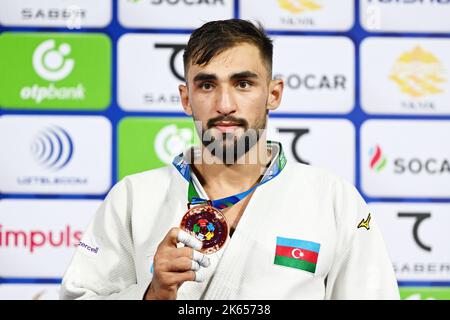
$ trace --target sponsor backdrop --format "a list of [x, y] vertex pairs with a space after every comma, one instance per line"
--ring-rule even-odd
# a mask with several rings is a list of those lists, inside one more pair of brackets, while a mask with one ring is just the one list
[[1, 0], [0, 8], [0, 299], [57, 299], [60, 281], [85, 228], [111, 186], [126, 175], [169, 164], [175, 155], [198, 141], [192, 122], [182, 111], [177, 87], [183, 80], [182, 52], [191, 31], [206, 21], [238, 17], [262, 22], [274, 40], [274, 77], [284, 79], [286, 84], [282, 107], [270, 114], [269, 137], [281, 141], [290, 160], [327, 168], [355, 184], [367, 201], [383, 233], [398, 278], [402, 299], [450, 299], [450, 71], [450, 0], [67, 0]]

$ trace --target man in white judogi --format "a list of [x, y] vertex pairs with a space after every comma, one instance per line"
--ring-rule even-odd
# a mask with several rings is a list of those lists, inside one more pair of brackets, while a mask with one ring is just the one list
[[[263, 30], [243, 20], [227, 20], [206, 23], [192, 34], [184, 53], [186, 85], [180, 85], [180, 96], [185, 113], [194, 117], [202, 142], [201, 146], [176, 158], [174, 165], [129, 176], [116, 184], [110, 192], [87, 229], [63, 278], [61, 298], [66, 299], [366, 299], [399, 299], [395, 275], [380, 232], [363, 199], [352, 185], [338, 177], [321, 169], [285, 161], [281, 144], [267, 140], [264, 133], [268, 112], [280, 106], [283, 89], [283, 80], [272, 80], [272, 43]], [[204, 200], [237, 199], [220, 208], [230, 229], [224, 246], [216, 252], [206, 255], [201, 253], [203, 243], [178, 227], [187, 210], [188, 195], [192, 192]]]

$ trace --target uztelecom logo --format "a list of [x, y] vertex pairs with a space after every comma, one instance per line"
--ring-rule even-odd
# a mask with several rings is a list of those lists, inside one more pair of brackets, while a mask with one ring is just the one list
[[403, 53], [395, 62], [389, 77], [389, 79], [395, 83], [400, 91], [405, 95], [411, 99], [402, 101], [402, 106], [408, 108], [429, 108], [434, 109], [436, 108], [433, 102], [424, 100], [418, 100], [416, 99], [444, 93], [443, 85], [447, 82], [445, 69], [440, 60], [431, 52], [425, 50], [419, 44], [410, 51]]
[[44, 170], [41, 175], [22, 175], [17, 177], [17, 185], [30, 186], [34, 185], [39, 186], [51, 185], [58, 186], [66, 186], [87, 185], [89, 181], [88, 177], [79, 175], [69, 176], [62, 170], [68, 166], [74, 156], [75, 145], [71, 136], [68, 130], [56, 125], [53, 125], [44, 127], [34, 134], [34, 137], [29, 147], [30, 153], [30, 157]]
[[0, 106], [7, 108], [18, 109], [22, 108], [31, 109], [89, 109], [94, 110], [103, 109], [108, 106], [110, 100], [111, 52], [111, 45], [109, 40], [106, 36], [98, 34], [60, 34], [30, 33], [5, 33], [0, 36], [0, 74], [15, 75], [14, 77], [0, 77]]
[[0, 149], [4, 156], [0, 158], [0, 190], [5, 193], [88, 194], [102, 194], [109, 189], [111, 181], [111, 125], [107, 118], [96, 116], [75, 116], [5, 115], [0, 118], [0, 137], [9, 137], [5, 139], [0, 139]]
[[35, 136], [35, 138], [30, 148], [31, 153], [41, 166], [56, 171], [64, 168], [69, 163], [72, 158], [74, 150], [74, 145], [71, 137], [66, 130], [58, 126], [53, 126], [53, 127], [45, 129]]

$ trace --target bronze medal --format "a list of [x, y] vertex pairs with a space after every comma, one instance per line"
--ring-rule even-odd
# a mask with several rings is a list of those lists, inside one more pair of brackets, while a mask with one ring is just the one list
[[187, 232], [203, 243], [202, 249], [199, 251], [205, 254], [210, 254], [215, 252], [222, 248], [226, 241], [228, 236], [228, 226], [225, 217], [220, 210], [215, 208], [209, 203], [197, 205], [190, 207], [190, 203], [188, 206], [189, 209], [183, 217], [180, 226], [181, 229]]

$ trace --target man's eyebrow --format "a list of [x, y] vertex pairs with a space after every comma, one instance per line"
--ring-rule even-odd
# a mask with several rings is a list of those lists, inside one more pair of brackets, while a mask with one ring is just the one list
[[217, 76], [215, 74], [203, 73], [198, 73], [193, 79], [194, 82], [203, 81], [213, 80], [217, 80]]
[[241, 79], [252, 78], [257, 78], [258, 76], [257, 74], [250, 71], [244, 71], [242, 72], [236, 73], [231, 76], [230, 79], [233, 80]]

